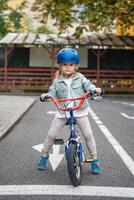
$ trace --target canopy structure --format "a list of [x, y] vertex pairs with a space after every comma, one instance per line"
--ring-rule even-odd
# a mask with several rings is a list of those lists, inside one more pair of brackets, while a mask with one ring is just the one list
[[134, 36], [119, 36], [112, 34], [105, 34], [95, 33], [83, 35], [78, 38], [72, 35], [67, 35], [63, 34], [59, 35], [53, 34], [48, 34], [26, 33], [8, 33], [5, 37], [0, 40], [0, 47], [4, 49], [4, 82], [5, 88], [8, 84], [8, 55], [12, 50], [13, 49], [19, 47], [29, 48], [36, 47], [42, 47], [46, 49], [46, 50], [49, 54], [51, 61], [51, 72], [52, 76], [51, 76], [53, 79], [54, 71], [54, 64], [57, 52], [57, 50], [66, 46], [74, 46], [72, 47], [77, 48], [83, 46], [84, 46], [90, 49], [96, 57], [97, 64], [96, 69], [97, 73], [96, 74], [97, 85], [99, 86], [100, 80], [100, 62], [101, 58], [105, 53], [108, 49], [130, 49], [134, 50]]
[[56, 46], [75, 45], [86, 45], [90, 47], [91, 48], [96, 46], [97, 47], [103, 47], [112, 48], [116, 46], [117, 47], [134, 47], [134, 36], [119, 36], [111, 34], [96, 34], [82, 35], [79, 39], [74, 36], [63, 35], [49, 34], [50, 35], [44, 34], [24, 33], [8, 33], [4, 38], [0, 40], [0, 46], [3, 47], [13, 47], [20, 46], [24, 47], [29, 46], [27, 47], [38, 46], [47, 46], [45, 47], [52, 46]]

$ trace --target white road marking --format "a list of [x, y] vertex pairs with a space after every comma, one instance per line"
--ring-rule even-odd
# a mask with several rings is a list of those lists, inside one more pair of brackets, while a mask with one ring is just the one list
[[126, 118], [130, 119], [134, 119], [134, 116], [128, 116], [128, 115], [124, 113], [119, 113]]
[[119, 101], [114, 101], [104, 100], [104, 102], [119, 103], [120, 104], [132, 106], [133, 108], [134, 104], [132, 103], [125, 102]]
[[32, 146], [32, 148], [40, 152], [42, 151], [43, 147], [43, 143], [41, 144], [37, 144], [39, 145]]
[[134, 177], [134, 162], [130, 156], [128, 154], [118, 142], [113, 136], [110, 132], [106, 127], [105, 125], [99, 125], [99, 127], [104, 134], [105, 136], [112, 145], [115, 150], [122, 159], [127, 167], [133, 175]]
[[134, 104], [126, 102], [120, 102], [125, 105], [134, 106]]
[[100, 119], [96, 116], [93, 117], [93, 118], [95, 121]]
[[98, 121], [99, 117], [97, 120], [95, 119], [97, 116], [94, 112], [90, 106], [89, 109], [89, 113], [98, 125], [102, 132], [111, 144], [115, 150], [121, 158], [125, 164], [132, 174], [134, 177], [134, 162], [130, 156], [128, 154], [119, 143], [110, 132], [105, 125], [101, 124], [98, 124]]
[[58, 166], [63, 158], [64, 156], [64, 154], [59, 154], [60, 149], [60, 145], [53, 145], [52, 149], [53, 147], [53, 154], [50, 154], [49, 157], [49, 162], [50, 162], [54, 172]]
[[134, 188], [122, 187], [105, 187], [97, 186], [99, 187], [93, 186], [82, 186], [76, 187], [69, 185], [0, 185], [0, 195], [62, 195], [81, 196], [98, 196], [103, 197], [101, 196], [110, 197], [116, 197], [133, 198], [134, 196]]
[[103, 124], [102, 121], [98, 120], [95, 120], [96, 123], [100, 125], [101, 124]]
[[[133, 108], [134, 104], [126, 102], [116, 101], [110, 101], [110, 102], [115, 103], [117, 103], [125, 105], [132, 106]], [[130, 116], [124, 113], [119, 113], [126, 118], [130, 119], [134, 119], [134, 116]], [[109, 102], [108, 100], [105, 100], [105, 102]]]
[[55, 114], [57, 112], [55, 111], [48, 111], [45, 113], [51, 114]]
[[[49, 161], [52, 167], [53, 171], [55, 171], [58, 166], [63, 158], [64, 156], [64, 154], [59, 154], [60, 149], [60, 145], [56, 145], [54, 143], [52, 147], [53, 149], [53, 154], [49, 154]], [[43, 144], [40, 144], [38, 145], [33, 146], [31, 147], [38, 151], [41, 152], [43, 148]]]

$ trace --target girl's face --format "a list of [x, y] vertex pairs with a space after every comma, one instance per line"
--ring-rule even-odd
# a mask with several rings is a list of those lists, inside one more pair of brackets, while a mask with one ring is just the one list
[[60, 66], [62, 70], [63, 74], [68, 75], [74, 74], [72, 73], [74, 72], [77, 65], [78, 64], [70, 63], [63, 63], [61, 64], [60, 65]]

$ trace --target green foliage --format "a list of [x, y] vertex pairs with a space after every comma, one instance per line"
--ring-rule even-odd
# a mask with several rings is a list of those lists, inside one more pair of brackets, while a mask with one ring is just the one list
[[42, 25], [44, 26], [40, 26], [37, 30], [37, 33], [41, 33], [50, 34], [54, 34], [54, 31], [50, 30], [46, 25]]
[[7, 27], [4, 19], [0, 16], [0, 38], [7, 33]]
[[20, 25], [21, 14], [14, 10], [9, 14], [9, 20], [13, 22], [17, 31], [18, 29], [19, 31]]
[[0, 0], [0, 13], [4, 10], [2, 9], [7, 7], [6, 6], [7, 0]]
[[7, 30], [6, 23], [5, 24], [5, 19], [3, 18], [5, 18], [3, 10], [6, 9], [6, 2], [8, 1], [4, 0], [0, 0], [0, 39], [5, 33], [6, 35]]
[[12, 10], [14, 9], [9, 8], [7, 4], [8, 0], [0, 0], [0, 38], [7, 34], [9, 30], [9, 24], [11, 21], [14, 25], [16, 31], [19, 31], [20, 27], [20, 20], [22, 16], [23, 12], [21, 12], [23, 7], [25, 6], [25, 3], [24, 3], [16, 10]]
[[132, 0], [46, 0], [48, 1], [40, 0], [35, 0], [35, 2], [32, 9], [38, 11], [39, 13], [42, 17], [45, 23], [47, 21], [49, 17], [55, 20], [55, 21], [54, 25], [57, 26], [60, 32], [64, 32], [67, 28], [71, 27], [75, 24], [77, 24], [75, 35], [81, 35], [84, 30], [91, 31], [95, 31], [102, 30], [106, 32], [108, 32], [112, 31], [115, 27], [117, 22], [126, 28], [128, 28], [133, 25], [134, 25], [134, 19], [133, 15], [134, 11], [134, 1]]

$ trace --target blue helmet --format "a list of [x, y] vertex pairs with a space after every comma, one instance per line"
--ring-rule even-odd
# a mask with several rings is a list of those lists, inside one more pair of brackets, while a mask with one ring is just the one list
[[66, 48], [62, 49], [58, 52], [57, 57], [57, 62], [58, 64], [67, 63], [74, 63], [78, 64], [80, 61], [80, 57], [78, 53], [75, 49], [69, 48]]

